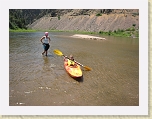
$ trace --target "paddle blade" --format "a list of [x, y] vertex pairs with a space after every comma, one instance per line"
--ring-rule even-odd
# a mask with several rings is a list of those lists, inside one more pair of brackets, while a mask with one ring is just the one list
[[57, 49], [56, 50], [55, 48], [54, 53], [60, 56], [62, 56], [63, 55], [61, 51]]
[[91, 70], [91, 68], [86, 66], [84, 66], [85, 69], [89, 71]]

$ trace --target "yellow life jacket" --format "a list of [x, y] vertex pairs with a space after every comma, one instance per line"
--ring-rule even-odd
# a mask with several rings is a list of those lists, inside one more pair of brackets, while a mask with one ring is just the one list
[[68, 59], [68, 66], [72, 66], [76, 63], [74, 61]]

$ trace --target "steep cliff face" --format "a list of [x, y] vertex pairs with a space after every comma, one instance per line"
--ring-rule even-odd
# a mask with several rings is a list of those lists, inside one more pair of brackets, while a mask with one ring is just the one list
[[[89, 31], [95, 32], [104, 31], [112, 31], [120, 29], [121, 30], [125, 30], [129, 28], [133, 27], [136, 29], [140, 28], [139, 27], [139, 19], [138, 10], [124, 10], [126, 11], [120, 10], [114, 10], [109, 12], [111, 13], [106, 12], [106, 15], [104, 12], [106, 11], [104, 11], [100, 12], [100, 13], [98, 16], [97, 13], [99, 13], [99, 11], [100, 10], [92, 11], [87, 10], [86, 12], [80, 10], [74, 10], [72, 11], [67, 13], [60, 16], [60, 15], [53, 17], [50, 15], [45, 16], [37, 20], [28, 26], [28, 28], [40, 30], [70, 30]], [[101, 13], [103, 12], [103, 14], [101, 14]], [[85, 13], [85, 15], [83, 14]]]

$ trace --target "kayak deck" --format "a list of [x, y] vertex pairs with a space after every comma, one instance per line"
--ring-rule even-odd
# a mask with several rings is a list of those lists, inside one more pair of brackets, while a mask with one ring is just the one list
[[65, 59], [64, 61], [64, 67], [67, 72], [70, 76], [75, 78], [80, 77], [82, 77], [82, 71], [79, 65], [77, 64], [74, 66], [68, 66], [68, 63]]

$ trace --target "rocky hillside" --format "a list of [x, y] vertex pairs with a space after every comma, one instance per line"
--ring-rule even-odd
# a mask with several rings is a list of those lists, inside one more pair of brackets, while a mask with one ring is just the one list
[[28, 25], [28, 28], [32, 29], [41, 30], [64, 30], [89, 31], [93, 32], [106, 31], [114, 31], [119, 29], [121, 30], [125, 30], [133, 27], [138, 30], [139, 26], [139, 11], [136, 9], [131, 9], [125, 10], [127, 9], [115, 10], [107, 9], [103, 9], [101, 10], [62, 10], [56, 11], [56, 14], [52, 15], [51, 13], [44, 16], [32, 23], [33, 24]]

